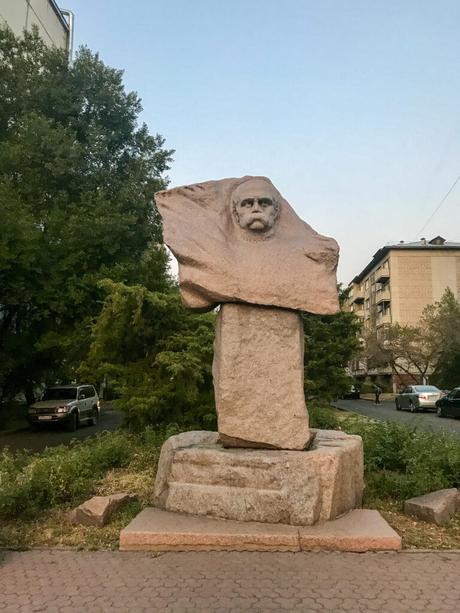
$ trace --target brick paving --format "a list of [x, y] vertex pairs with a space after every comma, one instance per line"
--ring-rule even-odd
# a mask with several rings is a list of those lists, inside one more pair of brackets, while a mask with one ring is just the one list
[[0, 552], [0, 612], [99, 612], [113, 611], [226, 611], [320, 611], [435, 612], [460, 610], [460, 553], [450, 552], [409, 553], [257, 553], [215, 552], [150, 554], [141, 552], [83, 552], [51, 550], [25, 552]]

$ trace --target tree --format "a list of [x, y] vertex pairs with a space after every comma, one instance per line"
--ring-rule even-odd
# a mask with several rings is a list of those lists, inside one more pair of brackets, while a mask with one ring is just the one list
[[460, 303], [455, 297], [450, 288], [447, 288], [440, 301], [436, 305], [428, 307], [425, 314], [425, 318], [434, 338], [436, 339], [438, 349], [436, 362], [431, 380], [441, 388], [450, 389], [460, 385]]
[[426, 306], [417, 326], [402, 325], [397, 323], [386, 327], [378, 333], [374, 332], [368, 335], [366, 339], [365, 350], [368, 366], [390, 366], [394, 374], [411, 378], [415, 383], [429, 379], [443, 387], [450, 387], [460, 382], [460, 373], [458, 366], [460, 359], [460, 305], [450, 288], [447, 288], [439, 302]]
[[[147, 425], [174, 422], [191, 427], [216, 428], [216, 419], [212, 372], [215, 313], [195, 314], [182, 306], [177, 286], [165, 292], [153, 292], [140, 285], [134, 286], [104, 280], [102, 285], [107, 294], [100, 314], [93, 328], [92, 343], [88, 358], [79, 371], [86, 379], [91, 373], [99, 379], [109, 378], [119, 397], [116, 404], [125, 412], [127, 425], [135, 429], [141, 429]], [[359, 346], [358, 333], [360, 326], [359, 320], [351, 313], [343, 311], [333, 316], [316, 316], [304, 313], [306, 351], [305, 368], [307, 396], [333, 397], [346, 390], [351, 381], [345, 372], [345, 366]]]
[[214, 313], [196, 315], [182, 305], [177, 288], [164, 292], [153, 292], [140, 285], [130, 286], [105, 280], [102, 285], [107, 294], [102, 310], [93, 329], [93, 340], [88, 358], [81, 367], [80, 372], [86, 378], [96, 375], [99, 380], [109, 378], [120, 398], [117, 402], [119, 407], [124, 410], [127, 424], [134, 429], [141, 429], [149, 424], [170, 423], [179, 423], [190, 426], [215, 427], [215, 416], [212, 377], [213, 340], [214, 336]]
[[0, 399], [24, 391], [30, 398], [34, 384], [73, 377], [77, 366], [88, 350], [91, 320], [99, 313], [103, 292], [97, 283], [105, 278], [132, 283], [140, 281], [152, 289], [164, 289], [167, 285], [167, 257], [162, 246], [161, 222], [153, 201], [154, 192], [166, 186], [165, 174], [173, 152], [165, 149], [163, 137], [151, 135], [145, 124], [138, 124], [141, 105], [136, 93], [125, 93], [121, 72], [108, 67], [85, 47], [80, 50], [73, 64], [69, 65], [64, 51], [47, 48], [35, 31], [17, 39], [6, 27], [0, 33]]
[[[321, 316], [310, 314], [303, 314], [305, 337], [305, 387], [307, 396], [326, 398], [334, 398], [346, 391], [350, 387], [351, 379], [346, 372], [346, 366], [360, 348], [359, 334], [361, 327], [359, 319], [351, 312], [342, 309], [335, 315]], [[341, 306], [345, 305], [347, 297], [347, 291], [339, 287], [339, 297]]]
[[366, 350], [368, 367], [390, 366], [393, 374], [407, 376], [415, 382], [424, 381], [431, 369], [437, 354], [437, 350], [429, 330], [424, 328], [397, 324], [393, 324], [368, 335], [366, 339]]

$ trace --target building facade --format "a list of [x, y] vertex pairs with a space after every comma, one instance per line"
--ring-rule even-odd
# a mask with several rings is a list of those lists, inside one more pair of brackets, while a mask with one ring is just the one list
[[[361, 319], [365, 335], [374, 332], [378, 336], [384, 333], [385, 326], [396, 323], [414, 326], [418, 323], [425, 307], [439, 301], [448, 286], [460, 300], [460, 243], [446, 241], [443, 237], [438, 236], [429, 241], [425, 239], [411, 243], [402, 242], [379, 249], [368, 264], [352, 281], [349, 286], [348, 308]], [[366, 376], [391, 378], [392, 374], [389, 368], [369, 369], [364, 358], [351, 365], [351, 373], [359, 379]], [[401, 382], [393, 380], [393, 389]]]
[[7, 24], [16, 35], [21, 35], [24, 29], [31, 30], [34, 25], [38, 27], [39, 34], [47, 44], [66, 50], [70, 56], [72, 48], [73, 14], [69, 11], [60, 9], [54, 0], [0, 0], [0, 23]]

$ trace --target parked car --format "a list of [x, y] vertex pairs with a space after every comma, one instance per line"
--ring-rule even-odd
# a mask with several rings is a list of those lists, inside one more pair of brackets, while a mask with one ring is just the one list
[[347, 391], [343, 393], [342, 398], [345, 399], [360, 399], [360, 391], [358, 387], [354, 385], [350, 385], [352, 386]]
[[61, 423], [65, 425], [67, 430], [74, 432], [83, 421], [92, 425], [96, 425], [99, 418], [100, 404], [98, 396], [94, 386], [90, 385], [69, 385], [67, 386], [55, 386], [47, 388], [42, 396], [41, 400], [29, 406], [27, 418], [33, 428], [42, 423]]
[[460, 417], [460, 387], [455, 388], [448, 394], [439, 399], [436, 403], [437, 416], [441, 417]]
[[396, 409], [399, 410], [407, 408], [412, 412], [415, 412], [419, 410], [436, 409], [436, 402], [442, 397], [442, 392], [436, 386], [428, 385], [411, 385], [403, 389], [395, 398]]

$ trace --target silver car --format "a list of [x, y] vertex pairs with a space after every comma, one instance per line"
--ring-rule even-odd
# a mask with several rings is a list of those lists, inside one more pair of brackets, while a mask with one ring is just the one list
[[436, 409], [436, 403], [443, 395], [441, 391], [436, 386], [428, 385], [411, 385], [407, 387], [395, 397], [396, 410], [408, 409], [412, 412], [428, 409]]
[[93, 425], [97, 424], [99, 416], [100, 405], [98, 395], [93, 385], [68, 385], [66, 386], [56, 386], [46, 389], [40, 401], [33, 404], [28, 408], [28, 413], [27, 418], [32, 427], [36, 427], [40, 424], [53, 423], [58, 423], [65, 424], [67, 430], [71, 431], [75, 431], [80, 423], [86, 422]]

